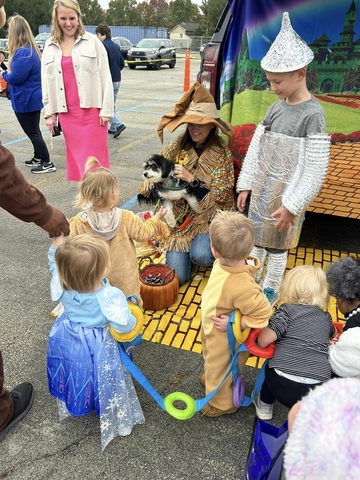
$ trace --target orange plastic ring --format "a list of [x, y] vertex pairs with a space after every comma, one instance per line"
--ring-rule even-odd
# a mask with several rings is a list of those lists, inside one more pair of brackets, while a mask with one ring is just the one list
[[252, 328], [247, 338], [244, 343], [247, 348], [249, 352], [258, 357], [263, 358], [273, 358], [275, 351], [275, 342], [273, 342], [263, 349], [258, 346], [256, 341], [260, 334], [263, 329], [257, 328]]

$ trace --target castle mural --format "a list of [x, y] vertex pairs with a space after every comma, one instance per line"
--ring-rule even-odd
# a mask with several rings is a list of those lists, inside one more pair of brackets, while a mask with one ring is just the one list
[[[333, 25], [331, 32], [326, 32], [327, 22], [322, 23], [324, 32], [312, 41], [307, 40], [310, 47], [314, 53], [314, 61], [310, 64], [307, 78], [309, 90], [319, 93], [355, 93], [360, 92], [360, 27], [356, 33], [357, 8], [354, 0], [352, 0], [342, 23], [340, 23], [341, 17], [337, 16], [339, 41], [332, 40], [336, 33]], [[242, 37], [240, 51], [235, 61], [232, 78], [224, 79], [223, 88], [223, 103], [230, 101], [234, 94], [239, 93], [245, 89], [265, 90], [268, 86], [264, 72], [260, 65], [260, 61], [266, 52], [252, 47], [249, 41], [254, 34], [245, 28]], [[250, 53], [252, 49], [261, 56], [257, 58], [252, 58]], [[274, 26], [276, 33], [279, 29], [278, 25]], [[253, 44], [260, 41], [254, 39]], [[267, 37], [265, 32], [262, 37]], [[300, 31], [300, 35], [304, 37]]]

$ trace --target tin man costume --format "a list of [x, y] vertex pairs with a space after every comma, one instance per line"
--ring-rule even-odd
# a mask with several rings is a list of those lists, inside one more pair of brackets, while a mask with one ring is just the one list
[[[284, 100], [279, 100], [270, 106], [263, 121], [257, 127], [247, 153], [237, 182], [236, 191], [252, 190], [248, 217], [253, 221], [255, 228], [255, 246], [251, 254], [259, 259], [261, 264], [256, 280], [260, 282], [266, 257], [268, 254], [267, 265], [262, 288], [273, 288], [276, 294], [281, 284], [287, 264], [288, 249], [296, 247], [298, 243], [306, 209], [315, 197], [320, 189], [326, 174], [330, 150], [330, 135], [325, 133], [325, 117], [321, 107], [312, 95], [311, 99], [297, 104], [289, 104]], [[269, 72], [281, 73], [292, 72], [307, 66], [312, 60], [314, 56], [310, 48], [292, 28], [288, 13], [285, 11], [280, 32], [261, 63], [262, 68]], [[280, 232], [275, 227], [277, 220], [270, 215], [282, 206], [295, 216], [295, 223], [289, 230]]]

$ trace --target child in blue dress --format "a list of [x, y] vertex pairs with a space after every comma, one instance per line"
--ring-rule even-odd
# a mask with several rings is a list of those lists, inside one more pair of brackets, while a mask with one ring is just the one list
[[63, 235], [54, 239], [48, 255], [50, 270], [52, 274], [51, 287], [51, 296], [54, 301], [61, 301], [63, 310], [50, 331], [47, 358], [47, 368], [49, 391], [58, 401], [60, 421], [69, 415], [76, 416], [86, 415], [94, 410], [100, 418], [102, 451], [114, 437], [130, 434], [134, 425], [141, 424], [145, 421], [130, 374], [121, 362], [117, 343], [109, 331], [109, 325], [116, 331], [118, 338], [130, 339], [132, 331], [136, 331], [136, 320], [130, 311], [124, 294], [118, 289], [111, 286], [105, 278], [110, 268], [110, 250], [106, 241], [94, 234], [85, 234], [66, 239]]

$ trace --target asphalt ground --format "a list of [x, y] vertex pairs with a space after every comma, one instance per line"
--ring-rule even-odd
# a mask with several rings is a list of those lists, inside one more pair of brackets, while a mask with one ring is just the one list
[[[241, 479], [249, 447], [254, 416], [254, 407], [241, 408], [236, 414], [213, 419], [202, 417], [198, 414], [188, 421], [177, 421], [160, 409], [150, 396], [135, 382], [136, 389], [147, 421], [144, 425], [134, 427], [131, 436], [115, 438], [101, 454], [99, 421], [94, 414], [80, 418], [69, 418], [59, 423], [56, 402], [48, 392], [46, 374], [47, 336], [54, 319], [49, 314], [54, 307], [49, 294], [50, 275], [47, 264], [47, 252], [51, 241], [41, 229], [21, 222], [0, 209], [0, 344], [4, 359], [5, 375], [5, 386], [10, 389], [24, 381], [33, 382], [35, 389], [35, 402], [29, 414], [11, 430], [0, 445], [0, 479], [26, 480], [31, 479], [64, 480], [85, 478], [90, 480], [115, 478], [144, 480], [151, 479]], [[131, 71], [125, 68], [117, 104], [118, 116], [128, 126], [118, 139], [109, 138], [111, 166], [120, 181], [120, 206], [136, 210], [135, 197], [141, 178], [143, 160], [150, 154], [158, 152], [161, 147], [156, 131], [161, 116], [171, 110], [183, 92], [184, 60], [180, 58], [174, 71], [164, 66], [158, 72], [142, 68]], [[55, 138], [51, 158], [58, 170], [54, 173], [34, 176], [23, 162], [32, 157], [31, 143], [24, 135], [13, 113], [8, 99], [0, 98], [1, 140], [14, 154], [17, 164], [28, 180], [39, 188], [50, 202], [62, 210], [69, 217], [76, 213], [73, 203], [77, 190], [77, 184], [66, 180], [63, 136]], [[199, 380], [202, 371], [202, 358], [199, 354], [161, 345], [145, 342], [134, 351], [134, 360], [162, 396], [179, 389], [197, 399], [205, 395]], [[287, 409], [277, 403], [273, 423], [279, 425], [286, 419]], [[247, 394], [251, 393], [257, 372], [254, 368], [246, 367]], [[347, 231], [337, 226], [338, 236], [354, 238], [357, 226]], [[195, 81], [199, 60], [191, 60], [191, 82]], [[180, 132], [171, 135], [165, 131], [164, 145]], [[43, 122], [44, 137], [50, 145], [50, 137]], [[313, 229], [319, 229], [319, 220], [315, 220]], [[310, 241], [316, 244], [316, 238], [310, 233]], [[92, 141], [85, 136], [78, 141]]]

